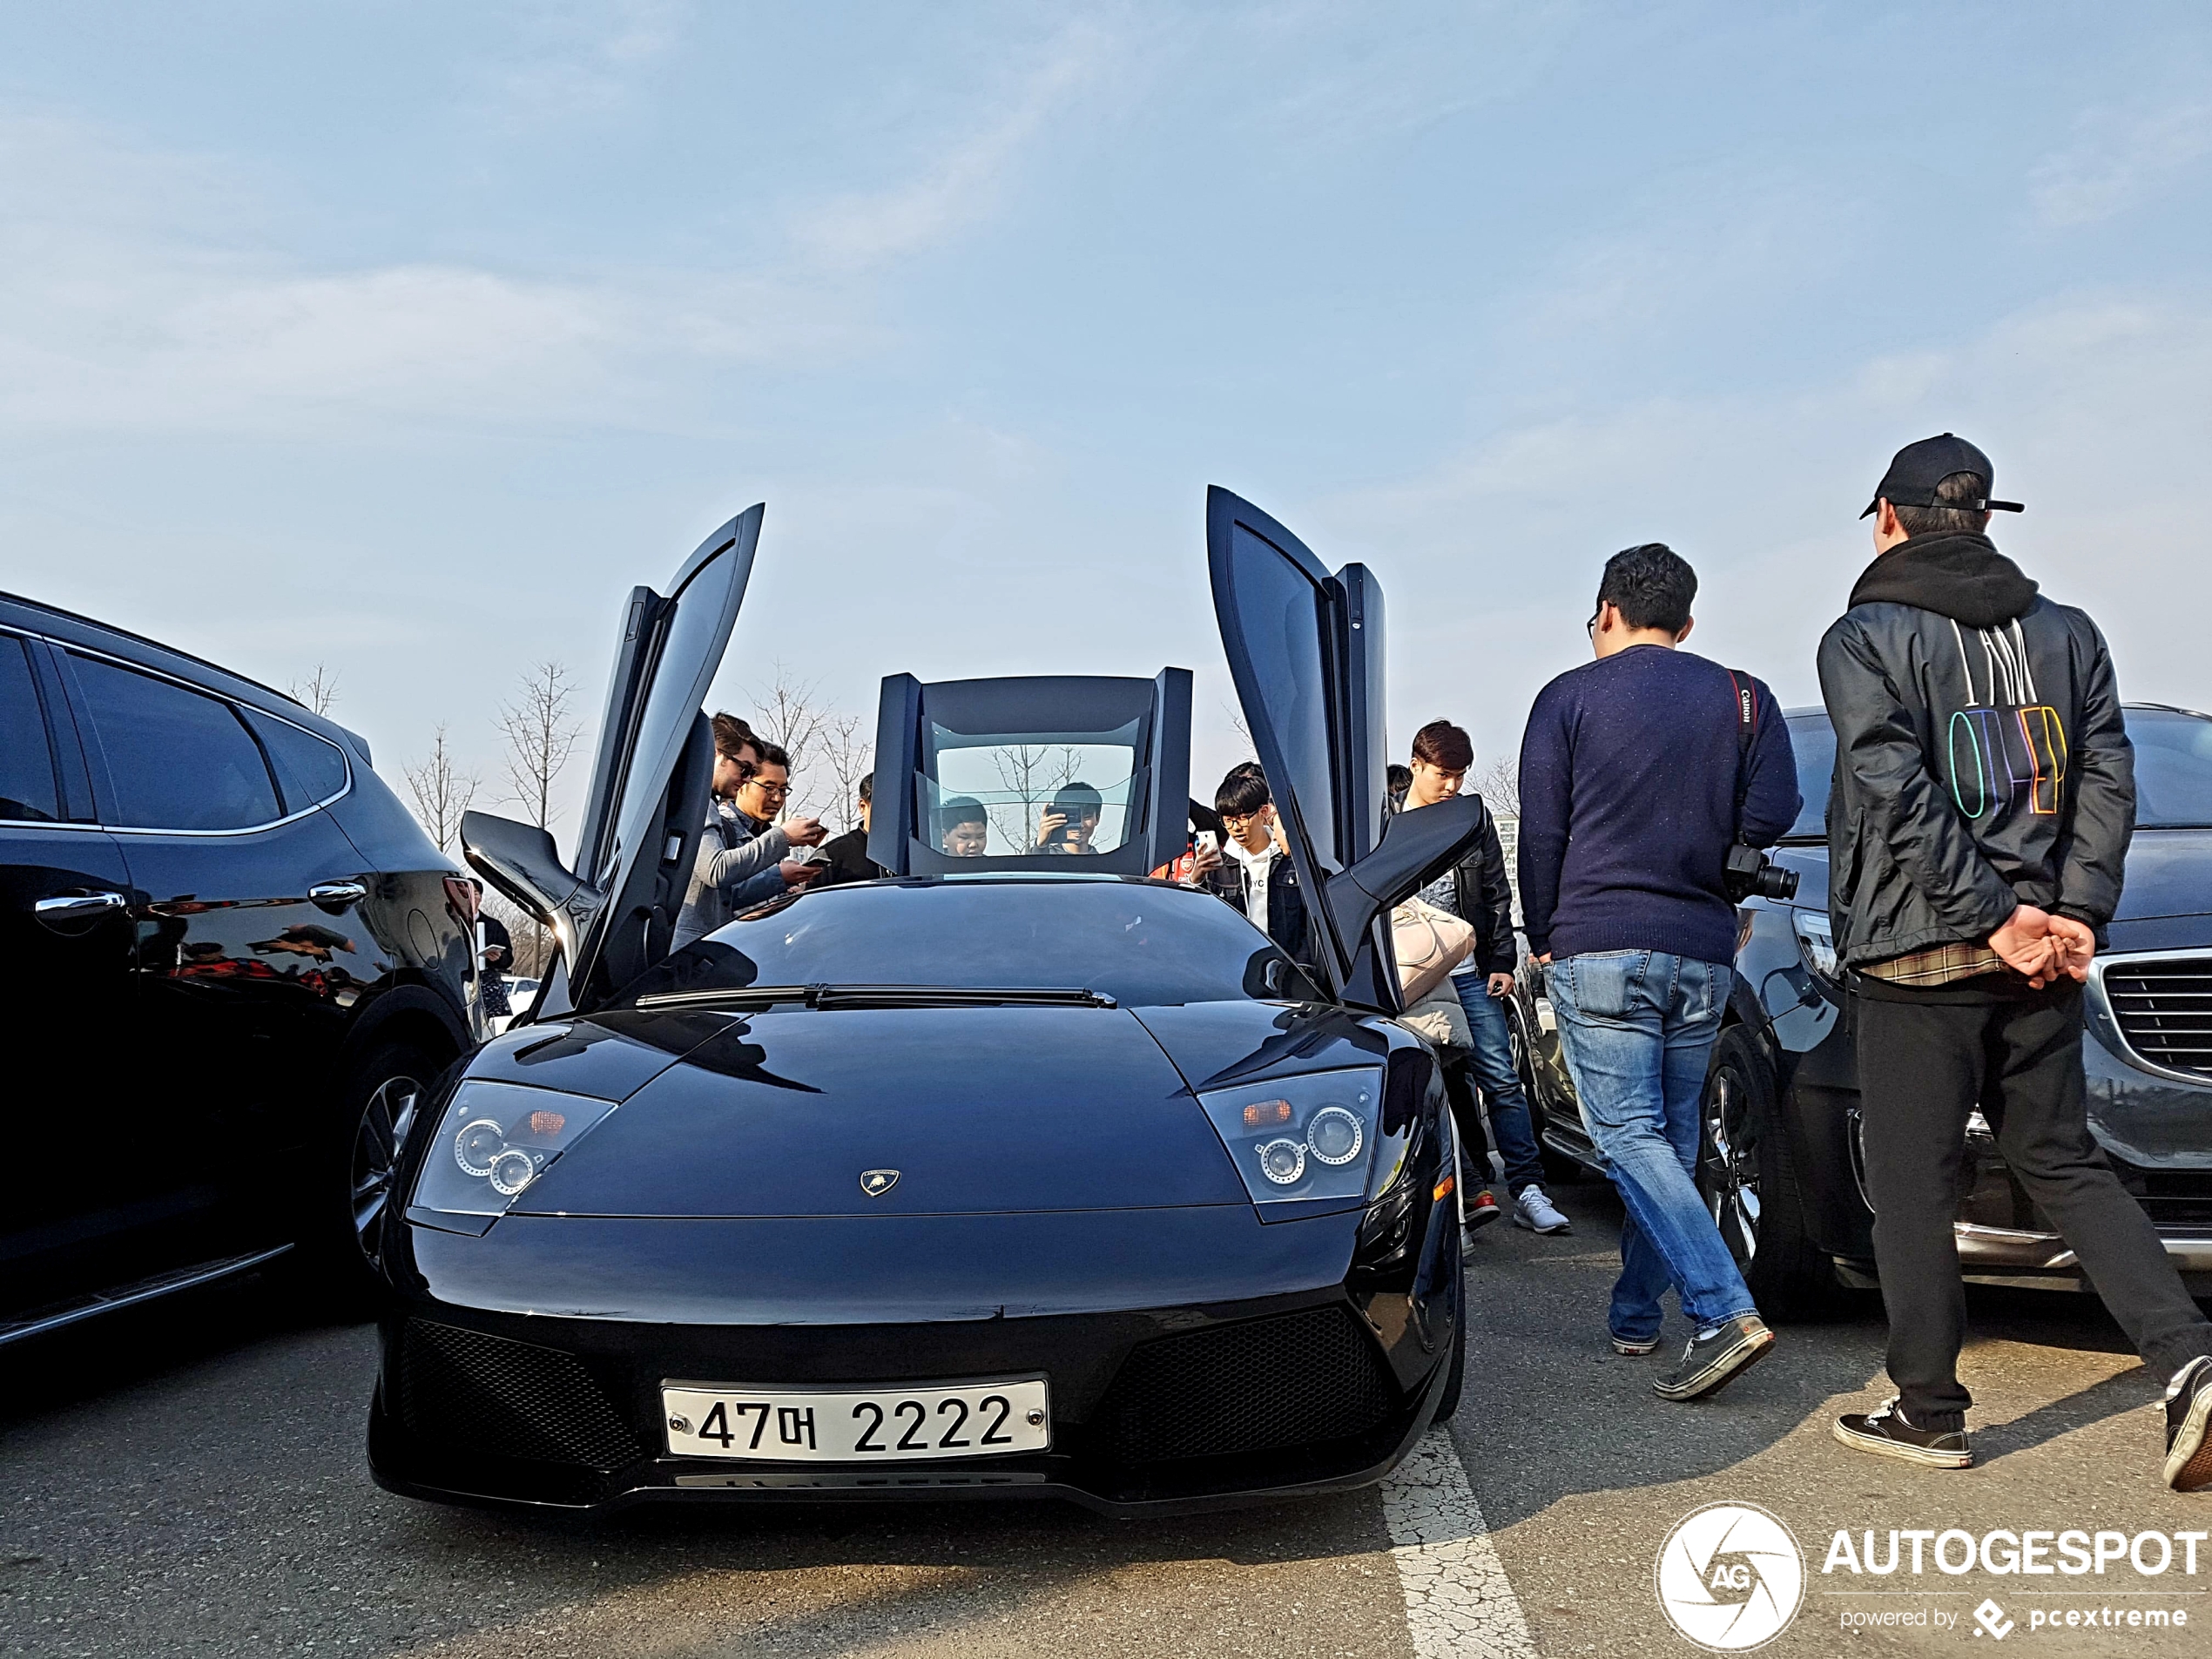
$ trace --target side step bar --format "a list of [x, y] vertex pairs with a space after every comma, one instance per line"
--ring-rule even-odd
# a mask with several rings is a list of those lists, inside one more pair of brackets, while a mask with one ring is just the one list
[[0, 1321], [0, 1347], [58, 1330], [111, 1312], [211, 1284], [252, 1271], [288, 1253], [294, 1247], [288, 1243], [263, 1251], [203, 1263], [108, 1289], [65, 1304], [53, 1305], [10, 1321]]

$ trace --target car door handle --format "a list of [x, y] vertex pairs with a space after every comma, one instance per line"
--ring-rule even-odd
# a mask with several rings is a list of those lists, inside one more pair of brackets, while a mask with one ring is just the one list
[[39, 921], [49, 927], [61, 932], [126, 910], [129, 902], [124, 894], [111, 891], [97, 891], [44, 898], [34, 901], [33, 912]]
[[354, 880], [343, 880], [316, 884], [310, 887], [308, 897], [317, 906], [334, 914], [366, 898], [369, 890], [365, 883]]

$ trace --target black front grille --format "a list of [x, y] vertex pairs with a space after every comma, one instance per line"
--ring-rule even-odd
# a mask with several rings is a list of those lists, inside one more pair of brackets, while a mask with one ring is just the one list
[[396, 1375], [400, 1420], [412, 1433], [473, 1453], [585, 1466], [604, 1472], [620, 1467], [641, 1455], [642, 1448], [606, 1395], [577, 1358], [566, 1352], [421, 1319], [409, 1319], [403, 1327]]
[[1099, 1419], [1116, 1459], [1130, 1465], [1246, 1452], [1347, 1438], [1372, 1431], [1387, 1420], [1398, 1397], [1377, 1347], [1349, 1310], [1334, 1305], [1156, 1339], [1134, 1348], [1108, 1393]]
[[2117, 960], [2106, 968], [2101, 977], [2105, 993], [2121, 1031], [2135, 1052], [2152, 1064], [2212, 1079], [2212, 956], [2155, 961]]

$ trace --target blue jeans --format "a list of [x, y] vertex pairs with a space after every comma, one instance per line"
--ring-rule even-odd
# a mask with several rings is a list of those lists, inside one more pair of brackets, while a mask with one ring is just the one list
[[1614, 1335], [1634, 1341], [1656, 1339], [1662, 1323], [1661, 1297], [1671, 1282], [1685, 1315], [1701, 1332], [1757, 1308], [1695, 1183], [1703, 1083], [1731, 980], [1730, 968], [1656, 951], [1628, 950], [1559, 958], [1548, 969], [1548, 995], [1556, 1013], [1563, 1056], [1576, 1088], [1582, 1120], [1626, 1208], [1622, 1240], [1622, 1270], [1613, 1293], [1608, 1325]]
[[1544, 1172], [1525, 1095], [1513, 1062], [1508, 1024], [1503, 1001], [1487, 994], [1487, 975], [1475, 973], [1454, 976], [1450, 981], [1467, 1015], [1474, 1040], [1468, 1070], [1487, 1104], [1491, 1132], [1503, 1163], [1507, 1189], [1516, 1195], [1527, 1184], [1543, 1185]]

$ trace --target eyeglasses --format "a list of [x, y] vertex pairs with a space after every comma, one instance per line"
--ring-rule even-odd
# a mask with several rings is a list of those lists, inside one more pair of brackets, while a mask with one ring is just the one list
[[1602, 614], [1602, 605], [1599, 609], [1586, 624], [1586, 632], [1594, 643], [1595, 631]]
[[755, 774], [747, 780], [765, 796], [779, 798], [787, 797], [791, 790], [789, 782], [777, 783], [769, 782]]

